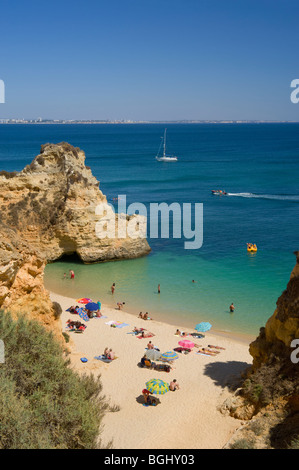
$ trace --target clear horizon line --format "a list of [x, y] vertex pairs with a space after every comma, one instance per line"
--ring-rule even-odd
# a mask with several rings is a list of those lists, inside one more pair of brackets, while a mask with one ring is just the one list
[[39, 118], [35, 119], [19, 118], [0, 118], [0, 124], [50, 124], [59, 124], [68, 123], [72, 124], [83, 123], [90, 123], [109, 124], [120, 123], [124, 124], [163, 123], [232, 123], [299, 123], [299, 120], [279, 120], [257, 119], [187, 119], [165, 120], [144, 120], [122, 119], [45, 119]]

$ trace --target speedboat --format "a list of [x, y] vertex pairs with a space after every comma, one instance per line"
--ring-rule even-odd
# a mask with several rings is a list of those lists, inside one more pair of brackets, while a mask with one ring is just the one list
[[228, 195], [226, 194], [228, 193], [223, 190], [212, 190], [212, 194], [215, 195]]

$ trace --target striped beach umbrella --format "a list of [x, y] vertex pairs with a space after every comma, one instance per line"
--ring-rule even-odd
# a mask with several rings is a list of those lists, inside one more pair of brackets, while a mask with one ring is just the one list
[[155, 349], [148, 349], [145, 353], [146, 357], [151, 360], [156, 361], [156, 360], [160, 360], [161, 353]]
[[205, 332], [210, 330], [212, 326], [209, 322], [202, 322], [198, 324], [195, 327], [196, 330], [200, 332]]
[[188, 340], [182, 340], [178, 343], [181, 347], [191, 349], [194, 347], [194, 343]]
[[157, 395], [161, 395], [167, 393], [169, 390], [169, 384], [160, 379], [151, 379], [150, 381], [146, 382], [146, 389], [150, 392]]
[[179, 356], [173, 351], [169, 351], [162, 354], [161, 353], [160, 359], [161, 361], [165, 361], [167, 362], [177, 360]]
[[92, 301], [90, 298], [79, 298], [81, 299], [77, 299], [76, 302], [79, 303], [86, 304]]

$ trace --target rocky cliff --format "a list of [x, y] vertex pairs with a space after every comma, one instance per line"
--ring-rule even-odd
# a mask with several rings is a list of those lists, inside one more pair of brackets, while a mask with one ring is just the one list
[[296, 258], [296, 264], [291, 274], [290, 279], [285, 290], [277, 301], [277, 308], [264, 327], [260, 329], [260, 333], [256, 340], [250, 344], [249, 350], [253, 358], [253, 365], [247, 372], [240, 387], [237, 391], [234, 398], [223, 404], [221, 411], [230, 413], [234, 417], [245, 420], [253, 420], [238, 435], [238, 442], [256, 442], [261, 447], [279, 448], [299, 446], [299, 361], [299, 354], [291, 344], [294, 339], [299, 339], [299, 252], [295, 252]]
[[[20, 172], [0, 172], [0, 212], [1, 220], [0, 231], [1, 235], [0, 252], [0, 307], [16, 311], [26, 311], [33, 317], [38, 317], [47, 325], [52, 325], [57, 315], [57, 307], [53, 306], [43, 285], [43, 274], [46, 263], [59, 259], [62, 255], [77, 254], [84, 263], [140, 257], [149, 253], [150, 248], [142, 233], [145, 223], [144, 218], [138, 216], [116, 215], [111, 208], [104, 212], [98, 209], [107, 206], [107, 200], [99, 188], [99, 183], [85, 164], [85, 152], [66, 143], [48, 144], [41, 147], [40, 153], [32, 162]], [[113, 220], [116, 237], [99, 238], [96, 232], [97, 223], [101, 222], [104, 229]], [[136, 228], [134, 237], [124, 236], [119, 238], [117, 230], [120, 223], [126, 228], [133, 224]]]
[[299, 252], [295, 252], [296, 258], [296, 264], [291, 274], [289, 282], [286, 289], [277, 300], [277, 307], [274, 313], [266, 323], [265, 328], [261, 328], [259, 336], [250, 346], [250, 352], [253, 357], [253, 368], [256, 369], [268, 361], [271, 355], [275, 355], [280, 357], [289, 359], [292, 351], [291, 344], [293, 339], [299, 338]]
[[[85, 155], [83, 151], [65, 143], [55, 145], [50, 143], [42, 146], [40, 154], [22, 171], [18, 173], [0, 173], [0, 209], [2, 221], [14, 228], [22, 234], [22, 239], [28, 241], [31, 247], [43, 253], [48, 262], [56, 260], [63, 255], [76, 253], [86, 263], [120, 259], [135, 258], [149, 253], [150, 249], [146, 239], [141, 237], [131, 238], [126, 236], [122, 238], [98, 238], [96, 234], [96, 224], [100, 221], [102, 216], [98, 216], [97, 208], [107, 203], [106, 198], [99, 189], [99, 184], [89, 168], [85, 166]], [[126, 224], [139, 223], [143, 221], [139, 216], [127, 216], [123, 215]], [[115, 215], [116, 232], [121, 216]], [[108, 218], [113, 216], [111, 209]]]

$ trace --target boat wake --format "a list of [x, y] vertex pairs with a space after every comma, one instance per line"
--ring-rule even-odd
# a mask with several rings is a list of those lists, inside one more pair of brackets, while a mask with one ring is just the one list
[[243, 192], [245, 193], [227, 193], [227, 196], [241, 197], [246, 198], [255, 198], [262, 199], [277, 200], [286, 201], [299, 202], [299, 195], [285, 195], [265, 194], [258, 194]]

